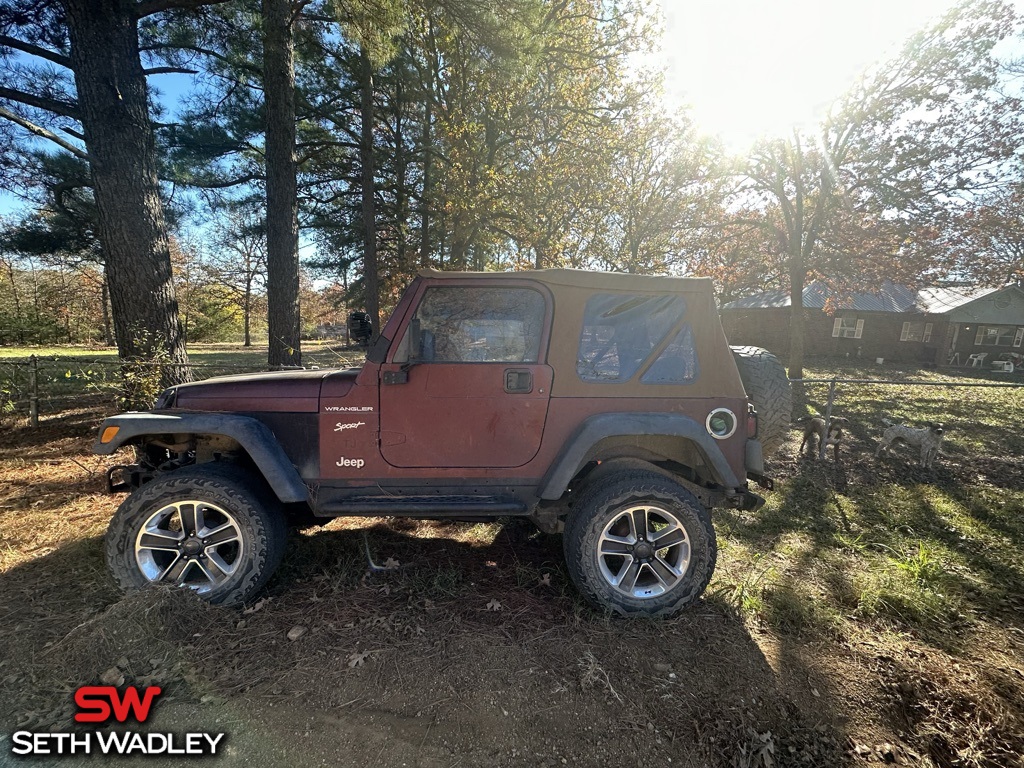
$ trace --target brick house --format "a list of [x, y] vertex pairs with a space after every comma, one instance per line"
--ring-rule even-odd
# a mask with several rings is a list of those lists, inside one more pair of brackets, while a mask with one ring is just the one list
[[[1005, 353], [1024, 353], [1024, 289], [1019, 283], [994, 290], [972, 287], [928, 287], [915, 290], [889, 282], [877, 291], [835, 297], [833, 314], [825, 313], [826, 303], [832, 294], [824, 284], [817, 280], [807, 285], [803, 293], [806, 355], [854, 356], [945, 365], [964, 365], [973, 353], [988, 353], [987, 362]], [[725, 331], [731, 343], [761, 346], [784, 355], [788, 354], [791, 307], [788, 292], [779, 291], [760, 294], [724, 304], [720, 310]]]

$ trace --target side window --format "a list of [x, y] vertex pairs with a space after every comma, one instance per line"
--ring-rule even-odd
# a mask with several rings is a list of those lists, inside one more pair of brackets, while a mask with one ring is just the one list
[[[596, 294], [587, 301], [577, 357], [577, 373], [581, 380], [592, 382], [621, 382], [630, 379], [671, 330], [682, 320], [687, 306], [681, 296], [668, 295], [652, 296], [621, 294]], [[670, 380], [661, 378], [670, 363], [659, 366], [660, 358], [643, 377], [649, 383], [664, 383]], [[661, 357], [671, 356], [669, 351], [689, 329], [685, 325]], [[647, 379], [655, 368], [659, 369], [651, 380]], [[692, 353], [692, 333], [689, 345]]]
[[673, 339], [641, 377], [641, 382], [648, 384], [685, 384], [694, 381], [698, 375], [697, 359], [692, 330], [689, 324], [685, 324], [676, 333]]
[[[494, 288], [450, 286], [438, 286], [426, 290], [413, 319], [419, 320], [421, 359], [428, 362], [485, 362], [534, 363], [538, 361], [540, 343], [545, 315], [545, 300], [539, 292], [528, 288]], [[403, 339], [402, 348], [408, 349], [407, 341]]]

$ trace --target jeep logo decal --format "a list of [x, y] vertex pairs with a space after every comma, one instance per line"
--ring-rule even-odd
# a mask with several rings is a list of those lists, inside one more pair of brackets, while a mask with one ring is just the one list
[[362, 459], [349, 459], [342, 457], [336, 462], [336, 466], [341, 467], [354, 467], [358, 469], [362, 468], [366, 462]]

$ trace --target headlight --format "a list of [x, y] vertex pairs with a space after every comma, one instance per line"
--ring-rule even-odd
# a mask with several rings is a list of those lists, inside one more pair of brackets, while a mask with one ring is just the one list
[[736, 431], [738, 423], [735, 414], [727, 408], [718, 408], [709, 413], [706, 420], [706, 427], [709, 433], [717, 439], [725, 439], [732, 436]]

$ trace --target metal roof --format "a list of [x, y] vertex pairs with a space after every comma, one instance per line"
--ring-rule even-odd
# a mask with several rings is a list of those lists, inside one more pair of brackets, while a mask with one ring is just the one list
[[941, 314], [987, 295], [1004, 289], [968, 287], [934, 287], [922, 288], [918, 293], [918, 304], [922, 313]]
[[[917, 314], [942, 314], [1000, 289], [969, 287], [946, 287], [930, 286], [915, 291], [906, 286], [886, 281], [877, 292], [856, 292], [845, 295], [838, 294], [821, 281], [812, 281], [803, 290], [803, 303], [805, 307], [823, 309], [830, 296], [835, 297], [835, 306], [841, 310]], [[736, 300], [723, 305], [721, 310], [785, 308], [792, 305], [787, 291], [772, 291]]]

